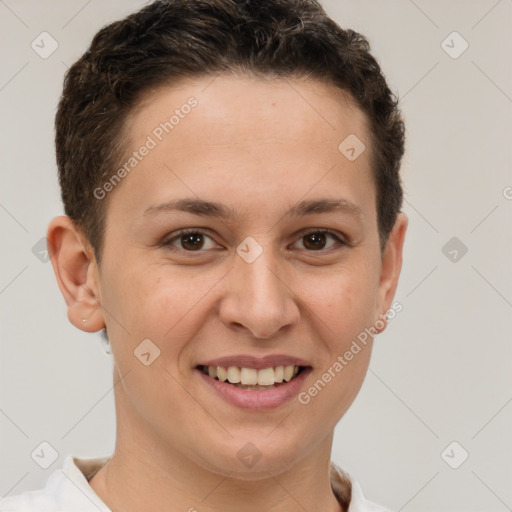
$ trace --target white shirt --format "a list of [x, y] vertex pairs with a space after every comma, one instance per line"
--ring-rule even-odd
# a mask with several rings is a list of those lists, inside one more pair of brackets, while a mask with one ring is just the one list
[[[69, 455], [65, 458], [62, 468], [54, 471], [49, 477], [44, 488], [39, 490], [25, 492], [19, 495], [6, 497], [0, 501], [0, 512], [111, 512], [91, 487], [89, 481], [98, 470], [108, 461], [110, 457], [100, 458], [80, 458]], [[344, 495], [346, 501], [350, 495], [348, 512], [390, 512], [386, 509], [366, 500], [357, 482], [351, 478], [347, 472], [331, 464], [331, 484], [334, 492], [341, 504]]]

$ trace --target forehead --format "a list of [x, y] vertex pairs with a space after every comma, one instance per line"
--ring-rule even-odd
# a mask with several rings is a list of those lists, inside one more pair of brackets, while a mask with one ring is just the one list
[[[126, 195], [132, 195], [130, 203], [162, 202], [185, 194], [218, 201], [220, 196], [229, 199], [232, 207], [257, 205], [258, 201], [281, 200], [296, 201], [309, 190], [318, 189], [333, 192], [333, 184], [340, 184], [339, 194], [348, 193], [355, 202], [363, 200], [363, 192], [373, 191], [370, 163], [369, 139], [366, 116], [354, 103], [348, 94], [328, 83], [309, 79], [274, 79], [244, 76], [218, 75], [186, 80], [148, 92], [127, 120], [126, 142], [128, 149], [126, 158], [143, 146], [152, 147], [121, 183]], [[354, 162], [348, 159], [338, 149], [344, 140], [354, 136], [368, 148]], [[240, 195], [249, 196], [243, 201], [238, 201]]]
[[[145, 94], [127, 121], [131, 142], [139, 141], [156, 129], [156, 135], [168, 139], [180, 133], [185, 136], [200, 122], [205, 132], [197, 135], [208, 136], [212, 145], [220, 143], [228, 136], [230, 145], [246, 142], [251, 145], [258, 138], [270, 140], [274, 137], [284, 141], [293, 142], [305, 137], [318, 147], [333, 146], [345, 132], [358, 134], [364, 139], [367, 128], [367, 117], [356, 105], [350, 94], [329, 83], [312, 79], [277, 78], [254, 76], [237, 76], [221, 74], [214, 76], [208, 75], [193, 79], [183, 79], [171, 86], [162, 86]], [[163, 133], [154, 124], [157, 120], [163, 124], [170, 120], [173, 127], [168, 133], [164, 128]], [[180, 123], [189, 116], [193, 122]], [[191, 109], [187, 107], [193, 100], [196, 106]]]

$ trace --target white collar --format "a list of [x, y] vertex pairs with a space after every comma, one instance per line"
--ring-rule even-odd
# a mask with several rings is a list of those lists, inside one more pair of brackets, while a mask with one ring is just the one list
[[[85, 458], [68, 455], [64, 460], [62, 468], [55, 471], [51, 474], [44, 489], [33, 491], [29, 491], [17, 496], [5, 497], [2, 503], [3, 510], [15, 511], [44, 510], [51, 512], [66, 510], [73, 510], [73, 512], [112, 512], [90, 486], [89, 481], [100, 468], [108, 461], [111, 457]], [[357, 482], [346, 472], [331, 462], [330, 471], [331, 485], [335, 495], [345, 509], [348, 504], [348, 512], [390, 512], [384, 508], [366, 500]]]

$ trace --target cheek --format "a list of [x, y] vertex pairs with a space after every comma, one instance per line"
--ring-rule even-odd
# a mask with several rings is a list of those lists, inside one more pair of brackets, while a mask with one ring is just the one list
[[105, 292], [103, 296], [105, 309], [114, 317], [124, 324], [129, 332], [148, 337], [153, 336], [160, 339], [187, 316], [194, 314], [195, 307], [201, 302], [206, 290], [213, 288], [216, 281], [216, 276], [210, 273], [185, 271], [179, 268], [173, 268], [169, 265], [164, 263], [152, 263], [146, 265], [140, 264], [128, 271], [121, 272], [114, 270], [107, 274], [109, 278], [105, 285]]
[[332, 275], [314, 279], [303, 279], [301, 290], [302, 297], [308, 297], [306, 303], [312, 312], [312, 334], [318, 341], [319, 353], [325, 351], [322, 361], [322, 367], [318, 369], [315, 379], [310, 380], [301, 404], [313, 417], [330, 418], [329, 428], [333, 427], [353, 402], [364, 380], [370, 360], [372, 345], [372, 338], [366, 330], [372, 326], [374, 321], [377, 286], [378, 281], [376, 267], [369, 261], [361, 261], [361, 264], [354, 264], [332, 272]]
[[349, 408], [357, 396], [365, 377], [368, 368], [371, 346], [369, 344], [349, 361], [343, 360], [344, 351], [339, 354], [344, 363], [339, 362], [336, 358], [317, 375], [316, 379], [311, 381], [304, 391], [298, 396], [303, 411], [311, 418], [317, 418], [317, 422], [328, 432], [332, 429]]
[[315, 322], [323, 324], [333, 343], [342, 349], [344, 343], [372, 324], [374, 320], [378, 278], [371, 264], [363, 262], [359, 265], [352, 265], [336, 269], [329, 273], [321, 276], [309, 276], [305, 275], [295, 281], [302, 284], [296, 293], [314, 314]]
[[[215, 288], [225, 273], [217, 271], [209, 272], [179, 268], [174, 268], [164, 263], [141, 265], [129, 272], [111, 272], [105, 287], [107, 291], [103, 297], [106, 314], [107, 326], [115, 359], [122, 375], [134, 368], [140, 370], [140, 363], [135, 356], [143, 340], [149, 339], [157, 348], [153, 350], [159, 355], [150, 368], [159, 367], [162, 372], [161, 378], [171, 378], [164, 369], [177, 376], [176, 372], [186, 370], [191, 350], [194, 346], [190, 342], [198, 337], [198, 333], [207, 323], [215, 298]], [[172, 385], [174, 381], [172, 377], [168, 384]], [[151, 380], [148, 384], [148, 391], [151, 387]], [[147, 372], [140, 377], [145, 378]]]
[[[169, 416], [186, 417], [195, 406], [195, 402], [190, 403], [190, 396], [179, 383], [181, 378], [177, 364], [181, 353], [194, 329], [201, 325], [196, 316], [204, 313], [199, 306], [205, 289], [192, 279], [180, 279], [178, 272], [171, 273], [169, 268], [164, 265], [139, 265], [129, 271], [111, 268], [104, 283], [103, 301], [112, 348], [115, 364], [120, 374], [125, 377], [121, 386], [123, 391], [118, 393], [120, 400], [127, 400], [124, 406], [127, 410], [136, 409], [141, 416], [147, 418], [155, 417], [162, 418]], [[144, 363], [144, 353], [149, 354]]]
[[331, 290], [330, 295], [317, 296], [317, 301], [314, 307], [317, 316], [314, 320], [314, 334], [317, 340], [318, 353], [324, 353], [314, 378], [310, 378], [304, 393], [298, 400], [310, 418], [320, 418], [318, 425], [327, 432], [334, 427], [353, 402], [361, 387], [368, 369], [372, 348], [372, 338], [368, 330], [373, 324], [375, 297], [375, 286], [363, 280], [340, 279]]

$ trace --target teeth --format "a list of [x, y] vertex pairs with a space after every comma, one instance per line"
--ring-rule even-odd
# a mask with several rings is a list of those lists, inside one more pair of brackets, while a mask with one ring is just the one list
[[294, 365], [284, 366], [284, 380], [288, 382], [289, 381], [292, 379], [293, 375], [293, 371]]
[[218, 368], [217, 366], [217, 376], [220, 381], [226, 381], [227, 379], [227, 369], [223, 367], [219, 366]]
[[240, 382], [244, 385], [254, 385], [258, 384], [258, 370], [250, 368], [241, 368], [240, 373]]
[[240, 383], [241, 381], [241, 370], [237, 367], [228, 367], [227, 372], [227, 378], [230, 383]]
[[288, 382], [299, 373], [299, 367], [294, 365], [287, 365], [267, 368], [258, 370], [253, 368], [247, 368], [214, 366], [202, 367], [202, 371], [214, 379], [216, 378], [221, 381], [227, 381], [232, 384], [237, 384], [237, 387], [245, 388], [246, 385], [257, 389], [261, 386], [272, 387], [277, 383]]
[[262, 369], [258, 371], [257, 382], [261, 387], [261, 385], [266, 386], [273, 385], [274, 383], [275, 376], [275, 372], [273, 368], [265, 368], [267, 369]]
[[267, 390], [272, 389], [276, 387], [275, 385], [266, 386], [254, 385], [245, 386], [241, 384], [234, 384], [232, 385], [241, 389], [252, 391]]

